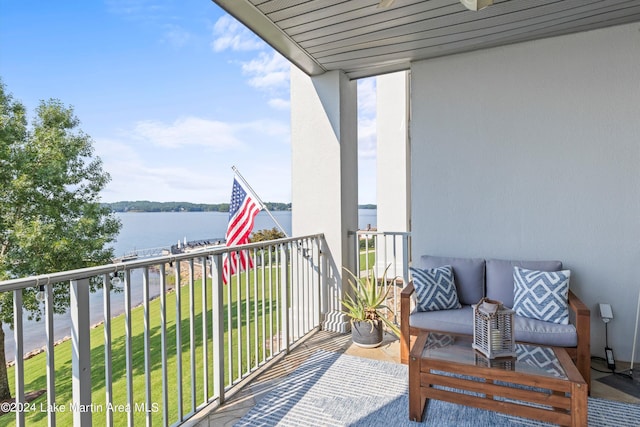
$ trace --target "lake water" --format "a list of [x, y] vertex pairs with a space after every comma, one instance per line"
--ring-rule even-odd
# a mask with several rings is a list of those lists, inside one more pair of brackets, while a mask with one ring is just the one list
[[[117, 240], [113, 245], [116, 256], [121, 256], [134, 250], [142, 250], [152, 248], [167, 248], [185, 239], [189, 241], [219, 239], [225, 236], [228, 218], [228, 213], [212, 212], [163, 212], [159, 213], [116, 213], [123, 225]], [[24, 327], [24, 352], [26, 353], [46, 345], [46, 340], [44, 320], [38, 322], [28, 321], [25, 316]], [[90, 295], [90, 315], [92, 325], [103, 320], [103, 295], [100, 291]], [[54, 315], [55, 341], [70, 335], [70, 318], [68, 314]], [[360, 209], [359, 214], [359, 228], [363, 229], [369, 226], [376, 227], [377, 210]], [[112, 317], [124, 313], [124, 297], [122, 293], [111, 292], [111, 305]], [[14, 360], [14, 345], [13, 330], [4, 324], [6, 360]], [[260, 212], [256, 217], [254, 230], [270, 229], [277, 226], [266, 212]], [[280, 211], [271, 213], [287, 233], [291, 235], [291, 211]], [[159, 276], [150, 274], [150, 295], [156, 297], [159, 293]], [[132, 287], [132, 301], [134, 307], [142, 302], [142, 287]], [[132, 283], [141, 283], [141, 271], [133, 271], [132, 276]]]
[[[116, 213], [117, 217], [122, 221], [122, 229], [117, 241], [114, 246], [116, 256], [120, 256], [133, 250], [150, 248], [167, 247], [185, 239], [189, 241], [208, 239], [223, 239], [226, 232], [228, 217], [228, 213], [216, 212], [169, 212], [165, 213]], [[369, 225], [375, 227], [377, 223], [376, 219], [377, 211], [373, 209], [359, 209], [359, 228], [365, 228]], [[270, 229], [276, 227], [274, 221], [266, 212], [262, 211], [256, 216], [254, 230]], [[291, 211], [276, 211], [271, 214], [287, 233], [291, 236]]]

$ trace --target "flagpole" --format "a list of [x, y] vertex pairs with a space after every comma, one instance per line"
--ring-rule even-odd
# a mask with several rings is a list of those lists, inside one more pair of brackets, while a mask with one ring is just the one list
[[266, 205], [253, 189], [236, 167], [234, 164], [232, 167], [232, 169], [234, 172], [246, 187], [259, 202], [263, 208], [271, 218], [280, 230], [285, 236], [285, 237], [289, 237], [287, 233], [284, 229], [272, 214], [266, 206]]

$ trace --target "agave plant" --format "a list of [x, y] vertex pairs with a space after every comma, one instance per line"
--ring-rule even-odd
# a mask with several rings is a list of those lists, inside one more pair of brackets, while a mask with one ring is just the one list
[[[382, 310], [392, 310], [385, 304], [390, 290], [388, 287], [386, 291], [379, 285], [372, 268], [365, 277], [360, 277], [357, 276], [349, 270], [344, 269], [350, 277], [348, 281], [353, 292], [352, 294], [347, 293], [342, 301], [343, 306], [347, 309], [342, 311], [349, 316], [352, 322], [357, 321], [370, 323], [372, 330], [380, 319], [388, 329], [398, 336], [400, 336], [400, 331], [398, 327], [382, 313]], [[386, 283], [387, 267], [382, 278], [382, 283]], [[392, 279], [395, 283], [396, 278]]]

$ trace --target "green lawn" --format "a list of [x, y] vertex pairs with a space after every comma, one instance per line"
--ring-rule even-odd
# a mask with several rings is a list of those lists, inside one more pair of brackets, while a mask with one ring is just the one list
[[[255, 360], [255, 351], [261, 358], [266, 337], [262, 333], [263, 323], [268, 336], [271, 324], [275, 333], [275, 322], [279, 311], [275, 305], [276, 285], [274, 278], [270, 295], [267, 280], [263, 294], [260, 283], [263, 273], [258, 269], [258, 292], [253, 291], [254, 272], [249, 273], [250, 286], [248, 293], [245, 286], [246, 274], [240, 274], [241, 287], [238, 293], [235, 276], [230, 286], [232, 303], [228, 305], [227, 289], [224, 290], [224, 319], [226, 332], [227, 310], [231, 308], [232, 326], [236, 328], [238, 319], [237, 309], [239, 301], [241, 305], [240, 321], [243, 347], [242, 362], [242, 372], [248, 371]], [[203, 312], [201, 282], [197, 280], [194, 290], [195, 324], [195, 350], [196, 379], [191, 378], [190, 346], [189, 289], [183, 284], [181, 291], [181, 327], [182, 343], [181, 347], [182, 373], [181, 382], [183, 393], [182, 405], [184, 414], [191, 412], [192, 382], [196, 384], [196, 406], [204, 401], [202, 318]], [[121, 315], [112, 319], [112, 367], [114, 418], [114, 425], [126, 425], [127, 415], [125, 335], [125, 316]], [[143, 425], [145, 416], [143, 405], [145, 401], [144, 326], [143, 307], [132, 309], [133, 389], [134, 401], [137, 407], [132, 408], [136, 425]], [[152, 407], [150, 409], [154, 424], [161, 425], [163, 408], [162, 388], [160, 301], [159, 297], [150, 303], [150, 330]], [[178, 386], [176, 340], [176, 292], [169, 292], [166, 298], [167, 366], [169, 425], [178, 420]], [[103, 325], [91, 330], [91, 351], [93, 422], [97, 425], [105, 425], [107, 408], [105, 401], [104, 332]], [[57, 345], [55, 353], [56, 401], [60, 409], [57, 413], [57, 424], [63, 426], [72, 424], [71, 341]], [[27, 392], [46, 388], [46, 355], [42, 353], [25, 361], [25, 388]], [[32, 402], [31, 411], [26, 415], [27, 425], [47, 425], [46, 398], [45, 394]], [[209, 354], [209, 395], [213, 393], [211, 296], [209, 280], [206, 320]], [[258, 347], [252, 349], [247, 358], [246, 333], [250, 333], [252, 347], [257, 327]], [[230, 345], [234, 356], [238, 351], [238, 330], [233, 328]], [[0, 417], [0, 426], [12, 426], [16, 422], [12, 413]], [[12, 387], [14, 383], [14, 368], [9, 368], [9, 380]], [[229, 346], [228, 333], [225, 333], [225, 359]], [[229, 371], [225, 369], [225, 384], [230, 384]], [[245, 318], [247, 297], [249, 301], [249, 319]], [[266, 307], [265, 315], [261, 314], [263, 300]], [[239, 373], [236, 365], [233, 372], [234, 378]], [[256, 300], [258, 304], [258, 313], [254, 310]], [[270, 313], [268, 308], [270, 301], [273, 309]], [[268, 268], [265, 275], [274, 271]]]
[[360, 271], [367, 271], [367, 265], [370, 269], [375, 266], [375, 257], [376, 253], [375, 249], [369, 249], [368, 253], [362, 249], [359, 254]]

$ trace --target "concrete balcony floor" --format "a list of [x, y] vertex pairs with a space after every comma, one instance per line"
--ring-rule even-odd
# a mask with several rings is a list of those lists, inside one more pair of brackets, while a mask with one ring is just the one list
[[[284, 378], [296, 369], [310, 356], [320, 349], [371, 359], [400, 363], [399, 341], [388, 336], [380, 347], [373, 349], [363, 349], [353, 344], [349, 334], [342, 334], [320, 331], [313, 334], [301, 343], [282, 359], [262, 373], [258, 375], [237, 393], [228, 399], [224, 405], [203, 416], [198, 417], [192, 424], [198, 427], [223, 427], [232, 426], [244, 416], [261, 398], [265, 396]], [[608, 375], [592, 370], [592, 387], [591, 396], [630, 403], [640, 403], [640, 399], [603, 384], [595, 379]], [[629, 367], [618, 362], [618, 371]], [[603, 368], [593, 365], [599, 369]]]

